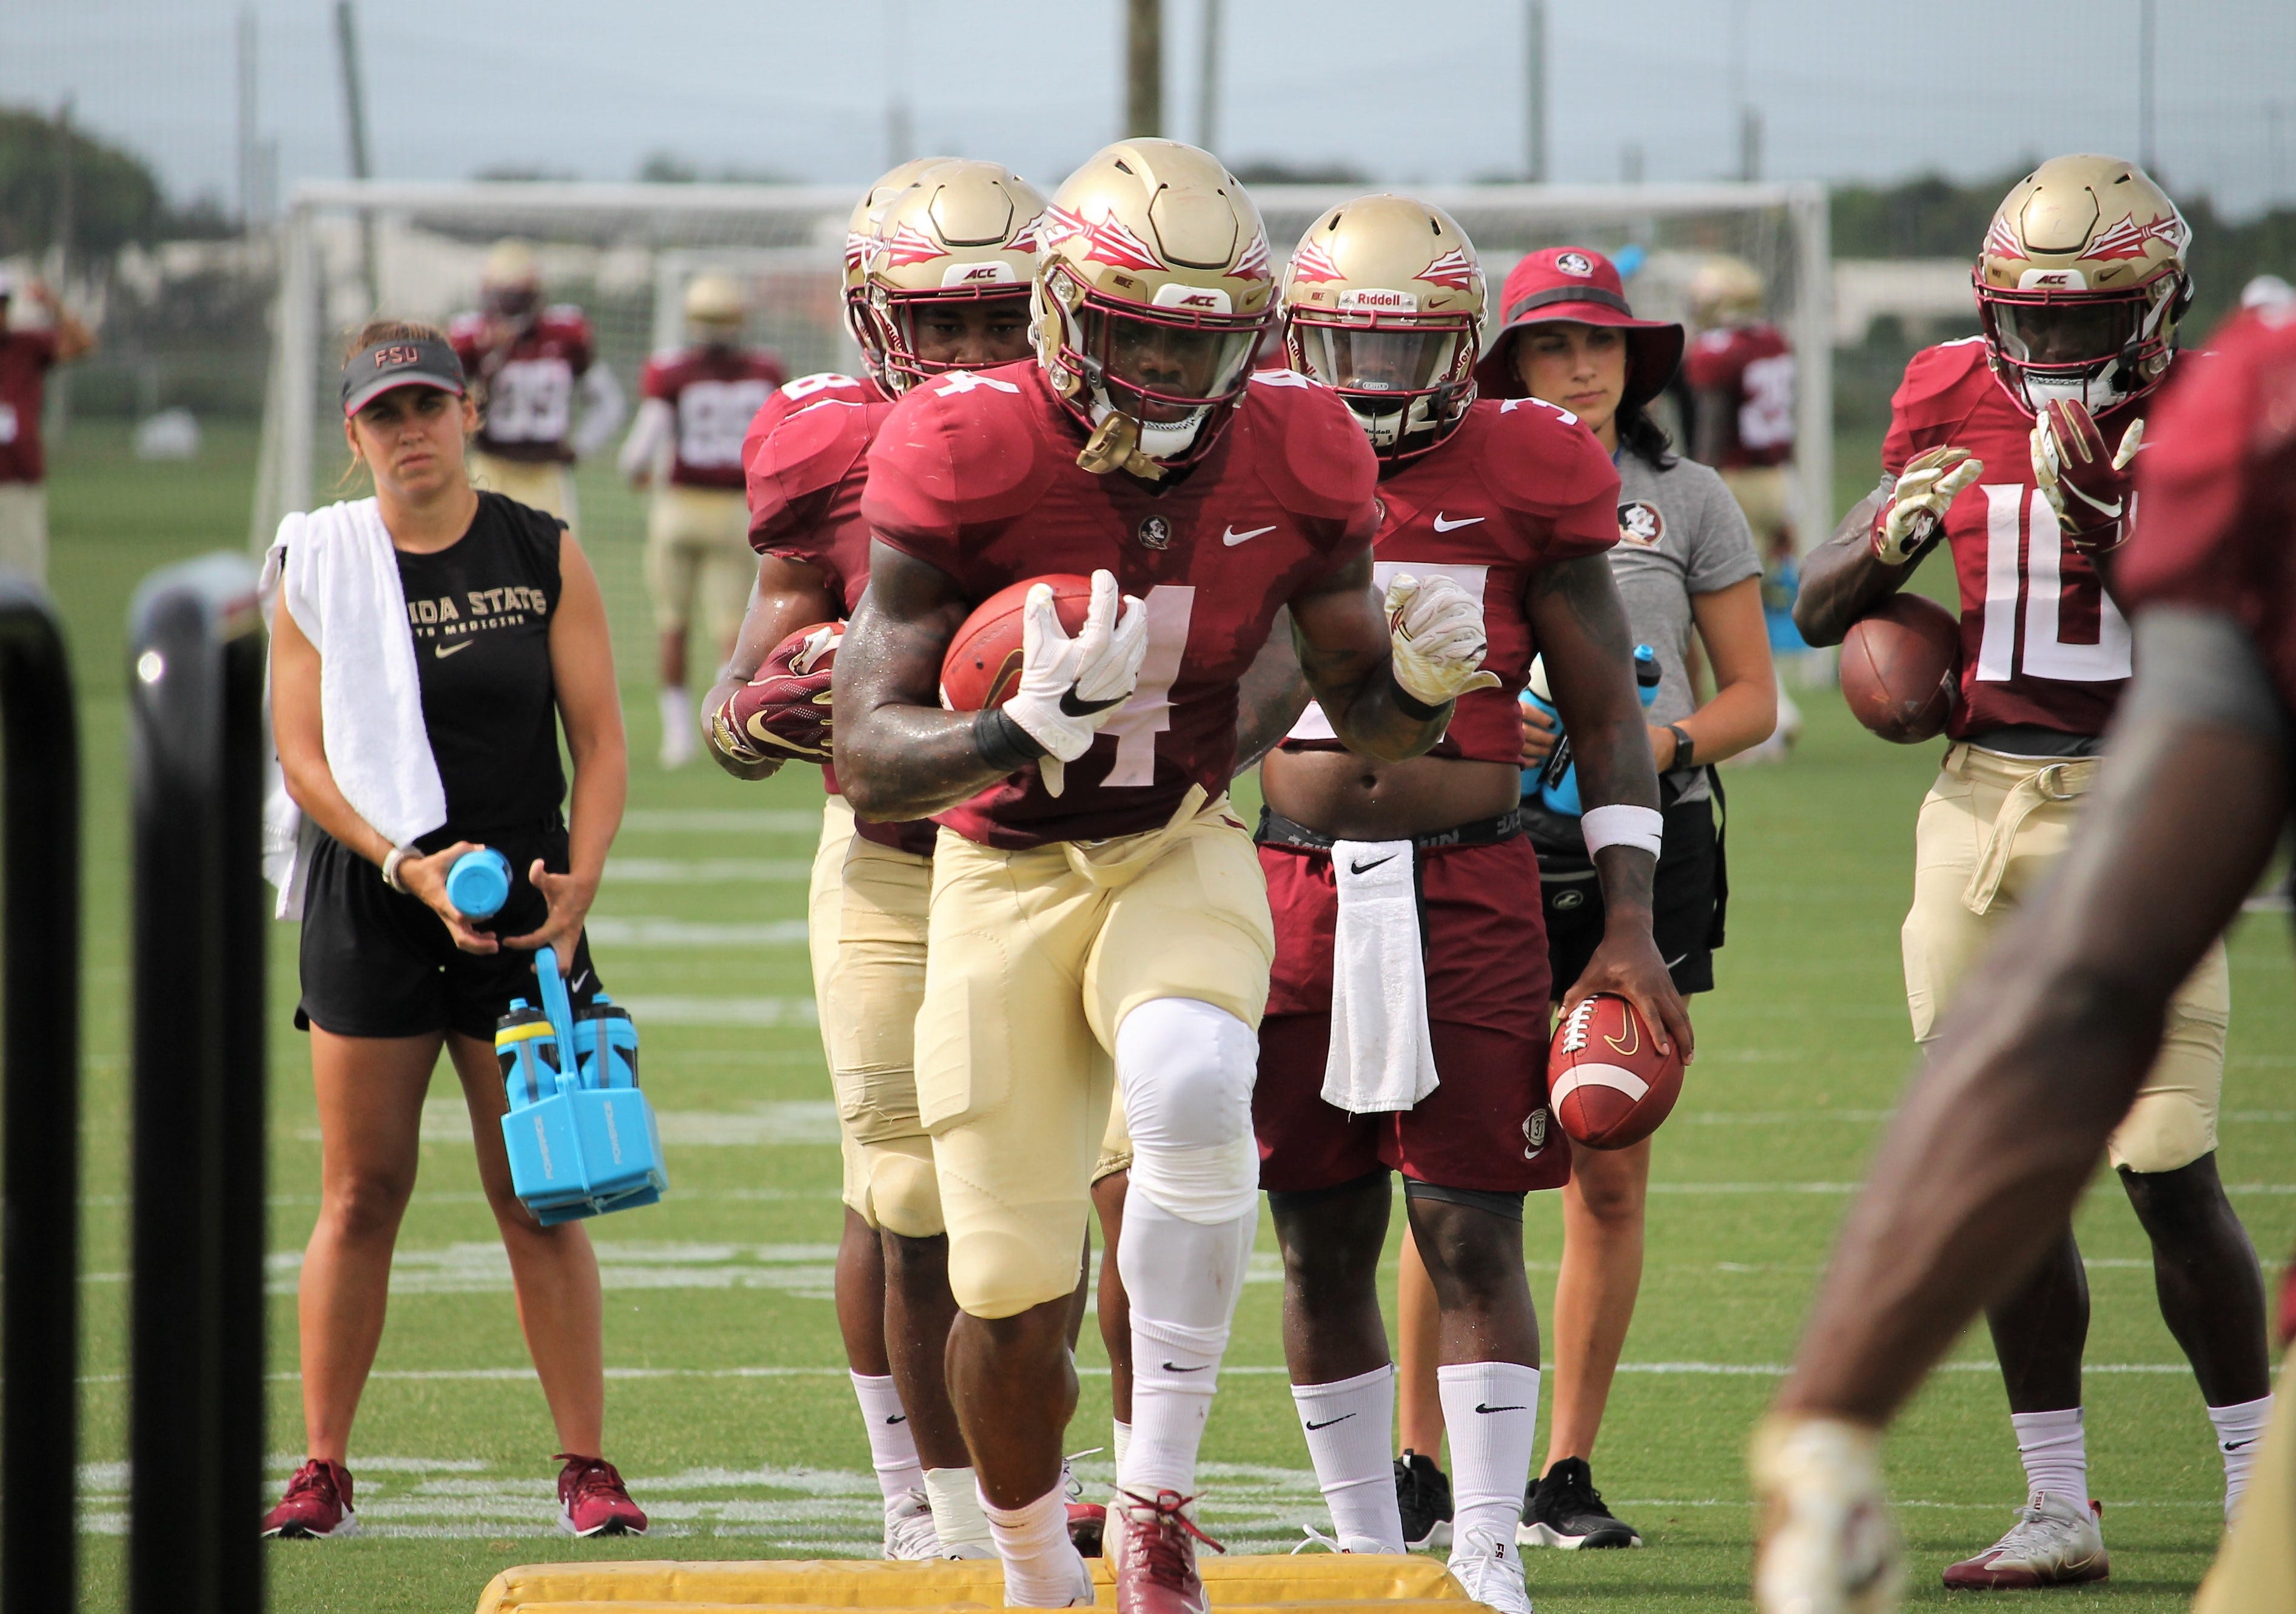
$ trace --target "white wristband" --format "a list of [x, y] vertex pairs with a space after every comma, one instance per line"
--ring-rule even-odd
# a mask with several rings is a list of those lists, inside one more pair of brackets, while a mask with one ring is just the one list
[[414, 853], [406, 847], [394, 847], [387, 855], [381, 867], [382, 881], [390, 889], [400, 894], [408, 894], [408, 889], [398, 876], [399, 864]]
[[1662, 847], [1663, 818], [1659, 811], [1643, 807], [1614, 804], [1588, 808], [1581, 816], [1582, 832], [1590, 857], [1606, 846], [1624, 845], [1648, 851], [1656, 857]]

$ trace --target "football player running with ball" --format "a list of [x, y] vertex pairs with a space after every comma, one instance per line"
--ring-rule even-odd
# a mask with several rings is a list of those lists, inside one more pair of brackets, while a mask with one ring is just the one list
[[1608, 924], [1571, 1000], [1599, 990], [1626, 995], [1662, 1036], [1688, 1052], [1692, 1028], [1651, 935], [1652, 879], [1660, 837], [1657, 778], [1632, 670], [1632, 638], [1605, 553], [1617, 542], [1620, 478], [1599, 443], [1570, 414], [1531, 398], [1477, 401], [1474, 378], [1486, 288], [1471, 242], [1442, 210], [1398, 195], [1341, 203], [1309, 226], [1283, 280], [1284, 339], [1292, 366], [1338, 391], [1379, 458], [1382, 511], [1373, 577], [1394, 607], [1441, 578], [1468, 594], [1489, 643], [1482, 685], [1464, 694], [1439, 747], [1400, 762], [1353, 754], [1313, 705], [1262, 767], [1266, 807], [1257, 836], [1279, 938], [1254, 1106], [1262, 1167], [1285, 1261], [1284, 1335], [1296, 1406], [1343, 1552], [1402, 1553], [1406, 1546], [1390, 1456], [1394, 1383], [1375, 1287], [1397, 1169], [1440, 1310], [1439, 1393], [1457, 1474], [1450, 1569], [1478, 1602], [1529, 1614], [1515, 1532], [1534, 1454], [1540, 1340], [1521, 1256], [1524, 1194], [1568, 1181], [1571, 1151], [1552, 1127], [1544, 1077], [1551, 987], [1537, 858], [1521, 823], [1518, 698], [1538, 648], [1575, 742]]
[[[1944, 767], [1919, 812], [1915, 900], [1902, 929], [1907, 992], [1917, 1042], [1929, 1045], [1958, 988], [2063, 854], [2132, 665], [2130, 630], [2113, 593], [2115, 553], [2130, 528], [2132, 463], [2144, 434], [2144, 403], [2171, 369], [2177, 323], [2192, 297], [2184, 259], [2190, 232], [2172, 202], [2138, 168], [2112, 158], [2082, 155], [2048, 161], [2013, 188], [1990, 225], [1974, 275], [1984, 334], [1917, 353], [1895, 398], [1882, 485], [1807, 562], [1795, 619], [1812, 643], [1838, 643], [1858, 615], [1902, 586], [1940, 537], [1949, 545], [1960, 587], [1962, 659]], [[2261, 1429], [2269, 1390], [2261, 1276], [2253, 1250], [2218, 1179], [2215, 1151], [2230, 993], [2225, 952], [2217, 945], [2198, 954], [2170, 1004], [2158, 1057], [2106, 1151], [2152, 1245], [2162, 1316], [2191, 1362], [2226, 1455], [2227, 1508], [2236, 1502], [2247, 1466], [2234, 1455]], [[2081, 1257], [2068, 1226], [2018, 1282], [1992, 1285], [1987, 1312], [2030, 1491], [2015, 1525], [1996, 1545], [1944, 1572], [1950, 1586], [2021, 1587], [2103, 1580], [2109, 1566], [2087, 1482], [2080, 1382], [2089, 1304]]]
[[[872, 821], [941, 815], [917, 1053], [919, 1108], [933, 1138], [958, 1318], [950, 1342], [951, 1383], [1016, 1606], [1089, 1604], [1094, 1586], [1063, 1527], [1060, 1441], [1078, 1394], [1066, 1331], [1113, 1065], [1135, 1149], [1119, 1264], [1132, 1307], [1135, 1414], [1109, 1529], [1122, 1614], [1202, 1614], [1194, 1516], [1196, 1457], [1257, 1222], [1258, 1174], [1250, 1110], [1274, 935], [1251, 838], [1226, 805], [1241, 680], [1288, 605], [1307, 678], [1339, 735], [1365, 754], [1396, 761], [1435, 745], [1483, 659], [1481, 613], [1456, 584], [1430, 578], [1386, 620], [1370, 587], [1375, 461], [1337, 396], [1296, 373], [1248, 371], [1274, 310], [1268, 251], [1257, 207], [1214, 157], [1177, 143], [1143, 139], [1106, 147], [1065, 183], [1039, 225], [1034, 363], [931, 380], [905, 397], [873, 441], [863, 512], [873, 531], [871, 581], [836, 660], [837, 772], [857, 816]], [[1090, 609], [1073, 634], [1062, 626], [1050, 588], [1030, 590], [1018, 687], [1005, 705], [952, 713], [936, 697], [945, 651], [975, 604], [1010, 585], [1054, 573], [1092, 573]]]
[[[1028, 355], [1028, 295], [1041, 194], [996, 163], [937, 159], [905, 165], [873, 185], [856, 209], [849, 265], [849, 319], [872, 376], [814, 375], [790, 383], [760, 410], [745, 450], [753, 545], [759, 550], [758, 583], [731, 664], [705, 704], [712, 756], [739, 778], [766, 778], [787, 760], [826, 761], [832, 729], [827, 668], [838, 630], [826, 625], [788, 665], [759, 668], [789, 635], [844, 618], [869, 583], [869, 535], [859, 510], [869, 447], [898, 397], [929, 376], [1011, 363]], [[840, 1325], [885, 1502], [887, 1558], [988, 1557], [994, 1553], [942, 1365], [954, 1308], [947, 1274], [947, 1244], [929, 1138], [918, 1118], [912, 1033], [923, 987], [934, 827], [930, 823], [857, 823], [826, 770], [829, 794], [813, 873], [808, 922], [820, 1021], [839, 1109], [846, 1215], [835, 1278]]]

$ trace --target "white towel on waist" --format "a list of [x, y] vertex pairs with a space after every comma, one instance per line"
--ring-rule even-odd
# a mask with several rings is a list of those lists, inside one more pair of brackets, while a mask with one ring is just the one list
[[[267, 627], [283, 594], [296, 625], [321, 655], [321, 715], [326, 758], [336, 784], [355, 812], [395, 845], [406, 845], [446, 823], [447, 801], [423, 717], [418, 668], [395, 551], [372, 497], [285, 516], [265, 558], [259, 587]], [[318, 833], [290, 797], [275, 753], [270, 761], [265, 814], [264, 872], [279, 891], [276, 916], [299, 919], [311, 855]]]
[[1337, 894], [1329, 1053], [1321, 1095], [1325, 1102], [1354, 1114], [1407, 1110], [1438, 1086], [1427, 1020], [1425, 979], [1411, 841], [1367, 842], [1340, 840], [1331, 848]]

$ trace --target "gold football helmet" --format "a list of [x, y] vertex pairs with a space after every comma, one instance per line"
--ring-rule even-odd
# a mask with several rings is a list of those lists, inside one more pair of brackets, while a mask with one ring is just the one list
[[491, 247], [483, 261], [480, 276], [481, 306], [487, 313], [503, 321], [518, 322], [531, 316], [539, 309], [541, 299], [541, 275], [537, 258], [531, 245], [523, 240], [504, 238]]
[[2070, 155], [2049, 160], [2013, 187], [1992, 217], [1972, 278], [1995, 374], [2020, 406], [2038, 414], [2053, 398], [2080, 402], [2095, 415], [2141, 396], [2161, 381], [2174, 351], [2177, 325], [2193, 299], [2185, 257], [2192, 233], [2172, 201], [2136, 165], [2104, 155]]
[[863, 194], [850, 215], [843, 245], [844, 314], [848, 329], [859, 348], [864, 365], [873, 377], [882, 382], [884, 356], [877, 342], [875, 330], [865, 315], [866, 260], [885, 210], [922, 172], [949, 159], [930, 157], [909, 160], [882, 175]]
[[696, 275], [687, 285], [683, 299], [683, 314], [693, 340], [712, 343], [729, 344], [738, 338], [747, 315], [747, 302], [741, 285], [730, 274], [710, 270]]
[[864, 256], [862, 315], [873, 326], [884, 366], [881, 381], [890, 391], [904, 391], [920, 379], [954, 366], [918, 358], [914, 323], [924, 308], [956, 303], [1007, 303], [1024, 318], [1035, 271], [1037, 226], [1046, 203], [1040, 193], [999, 163], [950, 159], [930, 168], [885, 205]]
[[1708, 330], [1747, 324], [1761, 318], [1767, 292], [1761, 275], [1752, 266], [1738, 257], [1724, 254], [1707, 258], [1693, 274], [1688, 291], [1693, 315], [1700, 328]]
[[1458, 225], [1439, 209], [1399, 195], [1380, 194], [1358, 198], [1328, 210], [1307, 231], [1287, 266], [1281, 291], [1284, 339], [1291, 366], [1333, 388], [1343, 397], [1382, 458], [1408, 458], [1434, 447], [1463, 418], [1475, 394], [1474, 378], [1487, 288], [1474, 248]]
[[1151, 481], [1207, 454], [1246, 387], [1252, 356], [1273, 316], [1275, 289], [1265, 232], [1258, 209], [1238, 181], [1210, 153], [1175, 141], [1139, 138], [1106, 146], [1070, 176], [1048, 206], [1038, 226], [1038, 264], [1032, 297], [1033, 340], [1054, 390], [1092, 433], [1078, 463], [1096, 473], [1120, 469]]

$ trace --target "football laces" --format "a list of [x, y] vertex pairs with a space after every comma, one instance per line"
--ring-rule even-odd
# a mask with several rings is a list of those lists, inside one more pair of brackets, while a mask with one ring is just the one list
[[1562, 1046], [1565, 1053], [1576, 1053], [1584, 1049], [1590, 1033], [1592, 1018], [1597, 1008], [1599, 995], [1591, 995], [1580, 1002], [1566, 1019]]

